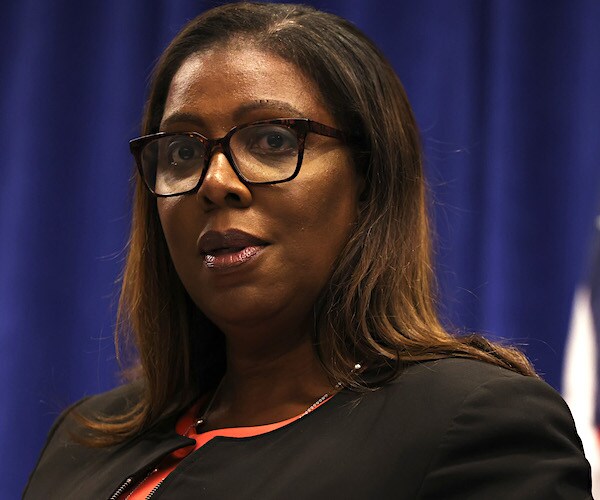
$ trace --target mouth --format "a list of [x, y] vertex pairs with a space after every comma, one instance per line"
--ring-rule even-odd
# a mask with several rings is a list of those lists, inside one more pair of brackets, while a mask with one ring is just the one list
[[269, 243], [251, 234], [238, 230], [228, 230], [224, 232], [210, 231], [203, 234], [199, 240], [198, 245], [205, 266], [210, 269], [226, 269], [239, 266], [251, 260], [260, 254]]

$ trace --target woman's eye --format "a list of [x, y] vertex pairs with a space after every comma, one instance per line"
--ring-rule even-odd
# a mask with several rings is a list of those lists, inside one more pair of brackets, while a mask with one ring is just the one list
[[248, 146], [251, 151], [264, 154], [276, 154], [293, 153], [297, 152], [298, 142], [296, 135], [289, 129], [281, 127], [271, 128], [266, 130], [258, 128], [255, 131]]
[[191, 141], [183, 141], [175, 141], [169, 144], [167, 157], [170, 164], [175, 166], [178, 165], [186, 164], [191, 161], [198, 159], [201, 155], [200, 149]]

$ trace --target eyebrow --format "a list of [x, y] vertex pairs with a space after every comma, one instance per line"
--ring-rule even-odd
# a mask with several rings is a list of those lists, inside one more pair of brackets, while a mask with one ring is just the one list
[[235, 111], [234, 116], [236, 119], [241, 117], [245, 113], [257, 110], [276, 110], [290, 113], [294, 116], [287, 116], [284, 118], [291, 117], [298, 117], [296, 118], [304, 117], [304, 114], [288, 102], [284, 101], [268, 99], [259, 100], [248, 102], [243, 104]]
[[198, 115], [193, 113], [185, 112], [178, 112], [171, 115], [165, 119], [161, 121], [160, 125], [160, 129], [167, 128], [171, 125], [182, 122], [191, 123], [201, 128], [205, 126], [204, 120]]
[[[284, 101], [264, 99], [243, 103], [233, 112], [234, 121], [239, 122], [242, 118], [244, 114], [258, 110], [275, 110], [289, 114], [280, 118], [303, 118], [304, 114], [292, 105]], [[162, 129], [177, 123], [187, 122], [197, 126], [200, 128], [206, 127], [207, 123], [200, 115], [189, 112], [176, 112], [165, 119], [161, 121], [160, 128]]]

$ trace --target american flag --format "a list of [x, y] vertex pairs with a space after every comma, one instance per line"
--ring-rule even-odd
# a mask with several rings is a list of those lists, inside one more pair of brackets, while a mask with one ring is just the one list
[[572, 411], [579, 434], [583, 442], [585, 452], [592, 468], [593, 497], [600, 498], [600, 302], [600, 215], [596, 220], [592, 253], [589, 268], [584, 281], [575, 292], [572, 317], [566, 344], [563, 372], [563, 394]]

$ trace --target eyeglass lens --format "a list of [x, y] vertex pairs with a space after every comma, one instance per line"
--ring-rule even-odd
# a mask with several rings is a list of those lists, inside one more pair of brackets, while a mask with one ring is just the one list
[[[244, 127], [234, 132], [229, 141], [229, 149], [237, 170], [246, 181], [255, 183], [280, 181], [288, 178], [294, 174], [298, 164], [299, 141], [296, 132], [288, 126], [277, 124], [257, 124]], [[207, 146], [200, 137], [182, 134], [160, 137], [146, 144], [141, 154], [141, 161], [145, 179], [156, 194], [163, 195], [186, 192], [194, 188], [202, 176], [206, 164]]]

